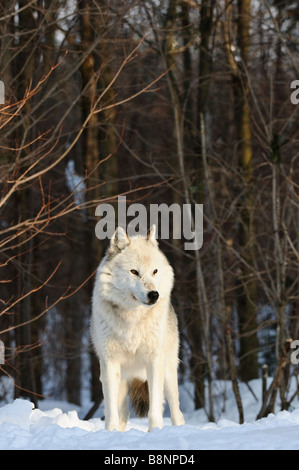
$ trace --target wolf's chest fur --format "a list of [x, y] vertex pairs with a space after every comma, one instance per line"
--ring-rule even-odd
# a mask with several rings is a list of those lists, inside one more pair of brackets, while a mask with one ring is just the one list
[[145, 311], [131, 311], [120, 314], [115, 314], [110, 318], [109, 325], [106, 331], [106, 346], [111, 354], [119, 354], [127, 356], [140, 355], [147, 355], [155, 351], [159, 348], [164, 336], [164, 320], [161, 321], [161, 312], [159, 312], [159, 319], [156, 318], [157, 314], [154, 309], [151, 310], [145, 309]]

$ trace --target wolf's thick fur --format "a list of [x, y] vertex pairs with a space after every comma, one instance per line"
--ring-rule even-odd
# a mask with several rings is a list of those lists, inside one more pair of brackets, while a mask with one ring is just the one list
[[159, 249], [155, 236], [155, 226], [147, 238], [134, 237], [129, 238], [121, 228], [117, 228], [113, 236], [107, 253], [98, 268], [92, 299], [91, 334], [96, 352], [99, 358], [105, 405], [105, 426], [107, 430], [124, 430], [129, 417], [126, 397], [129, 392], [131, 402], [139, 414], [149, 414], [149, 430], [163, 427], [163, 399], [165, 394], [170, 406], [172, 425], [184, 425], [184, 419], [179, 407], [177, 375], [178, 359], [178, 331], [176, 315], [170, 303], [170, 296], [173, 285], [173, 271], [165, 256]]

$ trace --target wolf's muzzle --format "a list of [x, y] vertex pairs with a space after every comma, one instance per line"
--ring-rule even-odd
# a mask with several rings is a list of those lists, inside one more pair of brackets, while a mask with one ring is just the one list
[[148, 294], [148, 296], [149, 304], [153, 304], [157, 301], [159, 297], [159, 293], [156, 291], [150, 291]]

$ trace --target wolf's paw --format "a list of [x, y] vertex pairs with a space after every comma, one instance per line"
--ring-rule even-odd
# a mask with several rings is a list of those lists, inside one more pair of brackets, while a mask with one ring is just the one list
[[105, 429], [108, 431], [119, 431], [121, 430], [119, 425], [119, 421], [117, 420], [110, 420], [105, 422]]
[[176, 415], [171, 418], [172, 424], [172, 425], [179, 426], [184, 425], [185, 423], [184, 417], [181, 411], [179, 411]]
[[155, 429], [161, 429], [163, 426], [163, 418], [155, 419], [157, 418], [150, 418], [149, 416], [149, 425], [148, 432], [150, 432], [154, 430]]

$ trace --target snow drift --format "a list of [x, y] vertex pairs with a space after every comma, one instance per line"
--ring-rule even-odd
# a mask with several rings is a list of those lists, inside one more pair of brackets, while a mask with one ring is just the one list
[[[0, 407], [0, 450], [14, 450], [36, 450], [64, 450], [176, 450], [244, 450], [248, 449], [267, 450], [299, 450], [299, 403], [296, 398], [292, 411], [282, 411], [259, 420], [255, 420], [256, 413], [260, 405], [254, 396], [245, 386], [241, 388], [243, 396], [244, 409], [246, 422], [242, 425], [238, 424], [236, 408], [233, 402], [233, 396], [230, 389], [226, 390], [226, 411], [222, 410], [217, 423], [207, 422], [203, 409], [195, 411], [188, 408], [187, 394], [181, 393], [186, 425], [178, 427], [171, 426], [169, 417], [164, 418], [164, 427], [160, 430], [155, 430], [151, 433], [147, 433], [147, 419], [132, 418], [125, 432], [107, 432], [104, 428], [104, 422], [101, 418], [102, 411], [94, 418], [88, 421], [83, 420], [78, 415], [83, 411], [74, 405], [68, 403], [45, 400], [39, 403], [39, 408], [35, 408], [31, 402], [23, 399], [18, 399]], [[257, 393], [260, 386], [260, 381], [253, 381], [252, 388]]]

